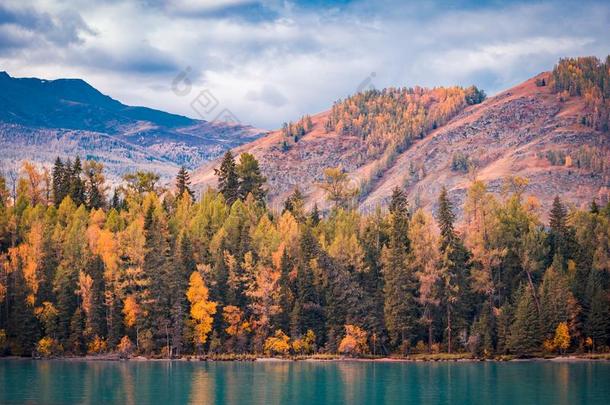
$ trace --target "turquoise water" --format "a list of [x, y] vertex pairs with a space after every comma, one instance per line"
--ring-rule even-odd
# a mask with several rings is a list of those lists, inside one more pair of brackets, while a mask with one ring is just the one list
[[0, 404], [42, 403], [47, 404], [98, 404], [109, 403], [132, 404], [168, 404], [173, 403], [212, 404], [338, 404], [348, 403], [369, 404], [381, 403], [472, 404], [610, 404], [610, 362], [579, 362], [443, 363], [305, 362], [210, 363], [202, 362], [111, 362], [15, 360], [0, 360]]

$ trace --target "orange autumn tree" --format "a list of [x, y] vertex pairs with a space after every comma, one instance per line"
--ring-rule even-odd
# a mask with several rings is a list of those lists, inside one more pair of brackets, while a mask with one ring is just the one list
[[138, 318], [141, 314], [141, 310], [136, 299], [132, 294], [126, 298], [124, 302], [123, 313], [125, 317], [124, 320], [125, 325], [129, 328], [135, 327], [136, 331], [136, 346], [139, 351], [139, 326], [137, 322]]
[[187, 298], [191, 305], [190, 315], [195, 323], [194, 330], [194, 341], [198, 348], [205, 344], [208, 335], [212, 329], [213, 316], [216, 312], [217, 303], [208, 299], [209, 292], [201, 276], [198, 272], [193, 272], [190, 277], [189, 283], [189, 287], [186, 293]]
[[364, 354], [368, 352], [367, 337], [367, 333], [361, 328], [355, 325], [351, 325], [347, 324], [349, 325], [345, 325], [346, 335], [341, 341], [338, 350], [341, 353], [351, 355], [360, 355]]
[[235, 350], [242, 351], [245, 346], [245, 341], [247, 338], [247, 333], [251, 331], [250, 324], [246, 319], [245, 321], [243, 312], [239, 307], [231, 305], [223, 307], [223, 318], [227, 326], [225, 330], [230, 338], [230, 340], [227, 345], [231, 350]]

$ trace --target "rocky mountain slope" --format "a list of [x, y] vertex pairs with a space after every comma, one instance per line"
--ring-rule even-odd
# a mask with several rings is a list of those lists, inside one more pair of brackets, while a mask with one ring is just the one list
[[[289, 193], [297, 186], [305, 193], [309, 207], [315, 202], [325, 207], [324, 195], [316, 183], [322, 181], [324, 168], [341, 165], [362, 191], [357, 202], [361, 210], [367, 211], [387, 204], [393, 188], [397, 186], [407, 189], [412, 204], [434, 210], [435, 201], [442, 186], [447, 186], [450, 196], [459, 207], [473, 178], [485, 181], [491, 191], [501, 194], [503, 181], [510, 176], [520, 176], [529, 179], [525, 192], [539, 198], [541, 213], [546, 213], [554, 196], [558, 194], [567, 202], [580, 206], [596, 198], [601, 202], [608, 201], [610, 185], [610, 135], [585, 124], [583, 116], [587, 106], [584, 97], [555, 93], [548, 84], [551, 74], [547, 72], [475, 105], [464, 106], [444, 124], [435, 126], [379, 165], [383, 156], [366, 159], [367, 151], [366, 141], [347, 130], [338, 133], [327, 124], [330, 112], [323, 112], [312, 117], [313, 129], [287, 148], [284, 143], [286, 136], [281, 130], [235, 149], [236, 154], [248, 151], [257, 157], [268, 180], [271, 207], [279, 208]], [[218, 166], [218, 161], [210, 161], [194, 174], [194, 182], [200, 187], [215, 186], [213, 168]]]
[[256, 139], [263, 132], [249, 126], [235, 125], [197, 120], [148, 108], [127, 106], [103, 94], [82, 80], [76, 79], [45, 80], [33, 78], [14, 78], [0, 71], [0, 158], [5, 166], [26, 159], [43, 164], [51, 163], [57, 156], [70, 156], [79, 155], [84, 158], [99, 160], [106, 164], [108, 175], [116, 177], [127, 171], [136, 169], [155, 170], [165, 177], [172, 177], [180, 165], [193, 168], [231, 148]]

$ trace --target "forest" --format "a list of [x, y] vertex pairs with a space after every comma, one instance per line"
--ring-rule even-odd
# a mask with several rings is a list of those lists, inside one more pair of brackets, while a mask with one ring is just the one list
[[608, 132], [610, 128], [610, 55], [608, 55], [604, 63], [595, 57], [564, 58], [554, 67], [549, 84], [554, 92], [563, 99], [572, 96], [584, 96], [587, 110], [581, 119], [581, 123], [603, 132]]
[[189, 173], [181, 168], [173, 185], [164, 188], [155, 173], [137, 172], [125, 175], [122, 184], [112, 191], [106, 183], [100, 162], [57, 159], [51, 171], [24, 162], [20, 175], [0, 177], [0, 354], [23, 356], [57, 356], [118, 353], [122, 356], [174, 357], [208, 354], [299, 356], [338, 353], [349, 356], [406, 355], [417, 353], [464, 353], [483, 358], [506, 355], [523, 357], [563, 353], [608, 352], [610, 340], [610, 203], [604, 206], [593, 201], [588, 209], [576, 209], [557, 197], [545, 222], [536, 200], [526, 194], [527, 178], [507, 178], [501, 196], [490, 193], [483, 181], [472, 181], [460, 217], [445, 188], [440, 194], [435, 214], [411, 207], [404, 190], [395, 188], [388, 208], [364, 216], [353, 208], [354, 191], [346, 174], [338, 168], [328, 168], [322, 187], [333, 207], [327, 211], [306, 210], [300, 189], [296, 188], [279, 213], [267, 209], [265, 181], [256, 158], [246, 152], [236, 159], [229, 150], [216, 171], [219, 185], [196, 196], [190, 186]]

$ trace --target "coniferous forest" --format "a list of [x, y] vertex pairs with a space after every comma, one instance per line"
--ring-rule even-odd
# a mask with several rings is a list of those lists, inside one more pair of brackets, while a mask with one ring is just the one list
[[306, 208], [301, 190], [296, 188], [279, 213], [265, 208], [265, 181], [256, 158], [246, 153], [236, 159], [228, 151], [217, 171], [218, 190], [209, 189], [196, 197], [190, 186], [189, 173], [181, 168], [174, 184], [164, 187], [155, 173], [137, 172], [124, 176], [123, 183], [110, 191], [100, 162], [57, 159], [50, 172], [25, 163], [18, 177], [0, 179], [0, 351], [3, 355], [34, 356], [109, 354], [175, 357], [192, 354], [227, 355], [281, 355], [342, 354], [355, 356], [427, 353], [468, 353], [478, 357], [605, 352], [610, 344], [610, 204], [600, 207], [594, 200], [587, 210], [571, 208], [557, 196], [549, 213], [541, 213], [537, 201], [525, 193], [527, 179], [507, 178], [501, 195], [492, 195], [481, 181], [472, 181], [463, 207], [455, 207], [443, 188], [434, 215], [414, 207], [402, 189], [395, 189], [388, 207], [365, 216], [352, 208], [353, 190], [346, 175], [337, 168], [328, 170], [322, 184], [332, 207], [323, 212], [316, 206]]

